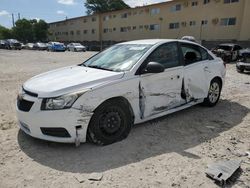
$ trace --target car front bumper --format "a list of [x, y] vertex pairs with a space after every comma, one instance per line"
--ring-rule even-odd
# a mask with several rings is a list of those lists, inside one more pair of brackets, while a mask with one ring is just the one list
[[250, 70], [250, 63], [238, 62], [237, 61], [236, 66], [239, 68], [243, 68], [249, 70]]
[[34, 102], [31, 108], [28, 112], [22, 110], [21, 111], [17, 104], [16, 110], [18, 122], [20, 129], [30, 136], [44, 140], [63, 143], [74, 143], [78, 142], [81, 143], [86, 142], [87, 127], [92, 116], [92, 113], [79, 109], [74, 108], [62, 110], [48, 111], [42, 111], [40, 110], [42, 99], [35, 98], [31, 97], [27, 97], [25, 100]]

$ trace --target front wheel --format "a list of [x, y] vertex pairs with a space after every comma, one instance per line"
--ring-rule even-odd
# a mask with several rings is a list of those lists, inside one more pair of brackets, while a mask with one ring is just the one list
[[107, 145], [125, 139], [128, 135], [131, 129], [132, 121], [132, 116], [126, 104], [122, 101], [112, 100], [114, 101], [107, 101], [105, 102], [99, 107], [95, 110], [94, 114], [91, 119], [88, 129], [88, 139], [95, 144], [100, 145]]
[[240, 67], [236, 67], [237, 71], [237, 72], [242, 73], [244, 72], [244, 68]]
[[218, 102], [219, 101], [222, 87], [222, 84], [220, 80], [218, 79], [213, 79], [211, 82], [210, 87], [209, 89], [207, 98], [205, 98], [203, 104], [207, 106], [211, 107], [215, 106]]

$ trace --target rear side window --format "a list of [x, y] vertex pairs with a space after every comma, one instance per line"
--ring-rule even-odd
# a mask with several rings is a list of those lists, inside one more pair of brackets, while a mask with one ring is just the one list
[[178, 48], [177, 43], [167, 43], [160, 46], [149, 55], [146, 61], [148, 62], [146, 63], [153, 62], [157, 62], [161, 64], [166, 68], [170, 68], [180, 66], [180, 63], [178, 53]]
[[189, 44], [187, 44], [181, 43], [181, 49], [183, 54], [185, 65], [187, 65], [195, 63], [203, 60], [203, 58], [205, 58], [206, 55], [203, 54], [203, 57], [201, 52], [200, 49], [200, 47], [195, 45]]

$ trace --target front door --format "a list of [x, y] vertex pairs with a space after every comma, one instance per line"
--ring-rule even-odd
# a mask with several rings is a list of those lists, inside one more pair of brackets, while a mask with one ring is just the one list
[[182, 84], [183, 76], [183, 66], [180, 60], [178, 50], [178, 46], [176, 42], [171, 43], [167, 43], [160, 46], [154, 51], [152, 52], [146, 60], [146, 63], [153, 62], [157, 62], [161, 64], [165, 67], [165, 71], [161, 73], [153, 74], [142, 74], [140, 80], [139, 90], [140, 96], [140, 101], [141, 119], [146, 118], [173, 108], [182, 104], [186, 102], [181, 97]]

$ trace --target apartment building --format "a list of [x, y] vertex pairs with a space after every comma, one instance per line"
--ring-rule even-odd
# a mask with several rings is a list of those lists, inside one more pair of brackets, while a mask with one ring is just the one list
[[214, 41], [223, 40], [227, 41], [231, 40], [242, 41], [250, 41], [250, 0], [174, 0], [171, 1], [118, 11], [114, 11], [101, 14], [79, 17], [52, 23], [51, 22], [49, 30], [51, 34], [49, 39], [54, 40], [67, 42], [71, 41], [92, 42], [106, 42], [110, 41], [115, 42], [126, 41], [138, 39], [155, 38], [181, 38], [182, 36], [189, 35], [193, 36], [199, 40]]

